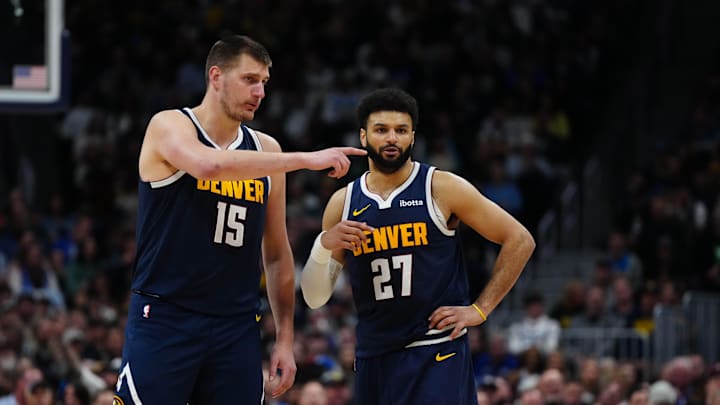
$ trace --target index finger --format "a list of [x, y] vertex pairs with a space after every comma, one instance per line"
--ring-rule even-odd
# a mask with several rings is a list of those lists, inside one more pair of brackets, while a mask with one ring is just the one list
[[353, 147], [338, 147], [338, 150], [347, 155], [363, 156], [367, 154], [366, 150]]
[[294, 381], [294, 373], [287, 370], [283, 370], [282, 374], [280, 376], [280, 381], [274, 392], [272, 394], [273, 397], [277, 397], [281, 395], [289, 389], [292, 385]]
[[350, 220], [346, 220], [344, 221], [346, 225], [350, 226], [364, 230], [371, 231], [375, 229], [363, 222], [354, 221]]

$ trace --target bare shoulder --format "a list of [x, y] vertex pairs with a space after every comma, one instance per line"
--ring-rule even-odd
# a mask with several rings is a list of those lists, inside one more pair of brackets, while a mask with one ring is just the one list
[[263, 151], [274, 152], [281, 152], [282, 149], [278, 141], [274, 138], [266, 133], [253, 129], [259, 140], [261, 144]]
[[468, 181], [462, 177], [452, 172], [440, 170], [435, 170], [432, 180], [432, 193], [434, 197], [447, 196], [453, 195], [453, 193], [460, 193], [472, 190], [476, 190], [474, 186]]
[[175, 133], [179, 130], [193, 130], [194, 126], [190, 120], [178, 110], [164, 110], [154, 114], [148, 125], [147, 132], [148, 134], [153, 133], [158, 133], [162, 134], [167, 133]]

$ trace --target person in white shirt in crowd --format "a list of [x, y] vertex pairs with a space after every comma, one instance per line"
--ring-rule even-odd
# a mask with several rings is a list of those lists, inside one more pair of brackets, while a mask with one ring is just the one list
[[532, 292], [527, 294], [524, 300], [524, 304], [526, 313], [522, 320], [512, 323], [509, 329], [509, 343], [508, 348], [511, 353], [516, 354], [522, 353], [533, 347], [535, 347], [541, 351], [543, 355], [547, 355], [558, 348], [561, 329], [560, 325], [558, 321], [547, 316], [545, 312], [543, 298], [539, 293]]

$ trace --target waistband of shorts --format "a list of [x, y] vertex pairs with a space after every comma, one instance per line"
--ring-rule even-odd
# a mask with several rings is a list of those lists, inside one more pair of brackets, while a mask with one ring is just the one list
[[[423, 338], [416, 340], [405, 346], [405, 348], [410, 348], [414, 347], [423, 346], [433, 345], [445, 342], [452, 340], [450, 336], [455, 327], [452, 325], [440, 330], [436, 329], [432, 329], [427, 332]], [[463, 328], [458, 336], [459, 338], [467, 333], [467, 328]]]

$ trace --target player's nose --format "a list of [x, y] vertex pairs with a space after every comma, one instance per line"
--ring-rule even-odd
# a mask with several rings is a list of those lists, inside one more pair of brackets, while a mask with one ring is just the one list
[[386, 138], [388, 143], [392, 143], [393, 144], [397, 143], [398, 139], [398, 135], [395, 130], [391, 130], [393, 129], [389, 130], [387, 134], [387, 138]]
[[261, 99], [265, 97], [265, 92], [264, 85], [262, 84], [258, 84], [252, 88], [251, 93], [252, 96], [257, 97]]

